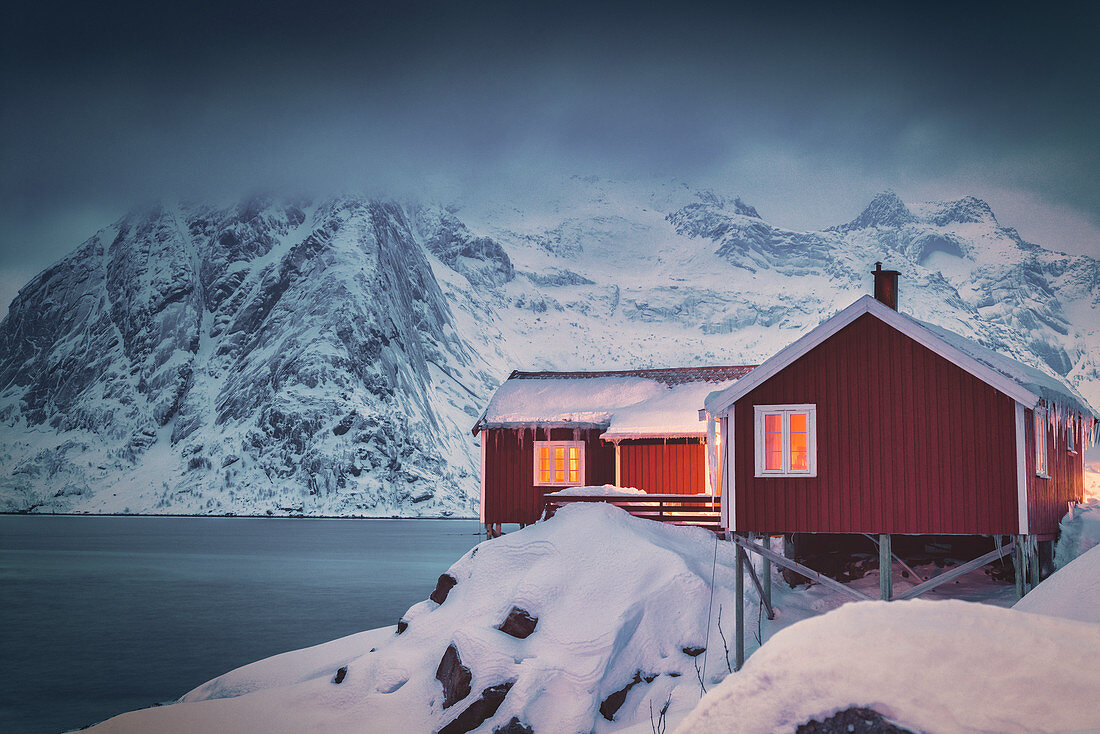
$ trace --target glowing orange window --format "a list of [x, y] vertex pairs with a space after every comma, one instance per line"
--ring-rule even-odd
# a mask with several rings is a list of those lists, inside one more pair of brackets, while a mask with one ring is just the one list
[[577, 486], [583, 484], [584, 472], [584, 442], [562, 441], [536, 441], [534, 449], [534, 480], [536, 485], [545, 486]]
[[755, 418], [755, 475], [759, 477], [772, 476], [816, 476], [816, 405], [780, 405], [754, 406]]

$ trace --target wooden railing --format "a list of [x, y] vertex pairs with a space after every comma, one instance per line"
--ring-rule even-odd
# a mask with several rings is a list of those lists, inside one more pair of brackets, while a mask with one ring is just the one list
[[709, 495], [658, 494], [632, 495], [592, 496], [554, 494], [545, 497], [543, 518], [549, 518], [563, 505], [580, 502], [601, 502], [617, 506], [636, 517], [674, 524], [696, 526], [721, 532], [720, 498]]

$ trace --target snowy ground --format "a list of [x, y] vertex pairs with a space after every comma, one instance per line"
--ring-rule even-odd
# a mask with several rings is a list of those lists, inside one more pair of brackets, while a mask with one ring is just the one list
[[[746, 646], [750, 654], [765, 642], [740, 674], [730, 675], [733, 617], [733, 550], [705, 530], [667, 526], [635, 518], [609, 505], [588, 504], [563, 508], [553, 519], [478, 545], [449, 569], [456, 583], [439, 603], [427, 600], [411, 607], [399, 628], [379, 629], [264, 660], [228, 673], [188, 693], [178, 704], [123, 714], [93, 728], [97, 732], [264, 732], [492, 731], [511, 725], [513, 731], [652, 732], [651, 713], [668, 706], [666, 724], [671, 730], [691, 714], [684, 731], [705, 731], [691, 722], [720, 722], [728, 731], [750, 724], [768, 730], [856, 704], [884, 704], [878, 711], [911, 725], [953, 730], [961, 719], [987, 730], [1009, 730], [1078, 725], [1095, 707], [1066, 704], [1065, 697], [1097, 690], [1100, 628], [1093, 624], [1007, 610], [1015, 601], [1013, 586], [974, 572], [926, 598], [956, 601], [845, 604], [847, 597], [817, 585], [790, 589], [777, 573], [773, 578], [776, 620], [759, 619], [759, 603], [749, 584], [746, 596]], [[1083, 571], [1067, 566], [1071, 581], [1048, 595], [1072, 606], [1074, 573], [1097, 576], [1095, 563]], [[872, 572], [850, 585], [877, 596], [878, 573]], [[524, 619], [517, 608], [536, 620], [528, 637], [505, 622]], [[977, 705], [978, 700], [1012, 703], [997, 714]], [[751, 693], [758, 705], [748, 717], [742, 699]], [[895, 567], [895, 594], [909, 586]], [[1034, 592], [1039, 605], [1049, 580]], [[938, 699], [924, 688], [942, 689]]]

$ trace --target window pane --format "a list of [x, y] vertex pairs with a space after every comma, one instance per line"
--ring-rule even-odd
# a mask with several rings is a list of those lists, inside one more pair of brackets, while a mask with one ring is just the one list
[[781, 451], [767, 451], [765, 454], [765, 468], [770, 471], [777, 471], [782, 470], [782, 455]]
[[765, 449], [768, 453], [774, 451], [779, 453], [782, 449], [782, 435], [778, 433], [773, 434], [768, 432], [765, 436]]
[[804, 432], [798, 433], [792, 431], [790, 438], [790, 446], [792, 453], [799, 452], [805, 453], [808, 449], [808, 434]]
[[792, 433], [798, 432], [803, 433], [807, 433], [807, 427], [808, 415], [804, 413], [792, 413], [790, 416], [790, 429]]
[[779, 414], [765, 414], [765, 433], [781, 433], [782, 427], [782, 416]]
[[808, 471], [808, 452], [804, 451], [792, 451], [791, 456], [791, 471]]

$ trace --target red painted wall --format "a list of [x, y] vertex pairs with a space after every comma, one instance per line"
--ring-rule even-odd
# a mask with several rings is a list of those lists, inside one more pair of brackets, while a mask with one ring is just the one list
[[703, 443], [623, 442], [620, 446], [620, 469], [622, 486], [638, 488], [652, 494], [697, 494], [705, 491], [705, 447]]
[[[542, 514], [544, 493], [558, 491], [562, 487], [537, 487], [534, 483], [534, 459], [533, 442], [537, 440], [574, 440], [573, 429], [540, 429], [535, 430], [525, 429], [522, 434], [519, 429], [488, 429], [484, 431], [485, 451], [482, 469], [485, 482], [485, 495], [483, 511], [485, 522], [496, 523], [534, 523]], [[589, 429], [580, 431], [581, 440], [585, 441], [585, 485], [601, 485], [614, 482], [614, 449], [598, 439], [603, 430]]]
[[[734, 521], [737, 531], [942, 534], [1018, 533], [1015, 402], [906, 336], [865, 314], [739, 400], [734, 407], [736, 500]], [[754, 478], [753, 405], [812, 403], [817, 405], [817, 478]]]
[[1038, 477], [1035, 473], [1035, 431], [1033, 410], [1025, 410], [1026, 462], [1028, 497], [1028, 520], [1030, 533], [1043, 536], [1053, 536], [1057, 534], [1059, 521], [1067, 513], [1067, 504], [1072, 501], [1078, 502], [1083, 499], [1083, 458], [1080, 452], [1082, 435], [1080, 425], [1076, 429], [1076, 454], [1069, 454], [1064, 430], [1054, 430], [1046, 425], [1049, 478]]

